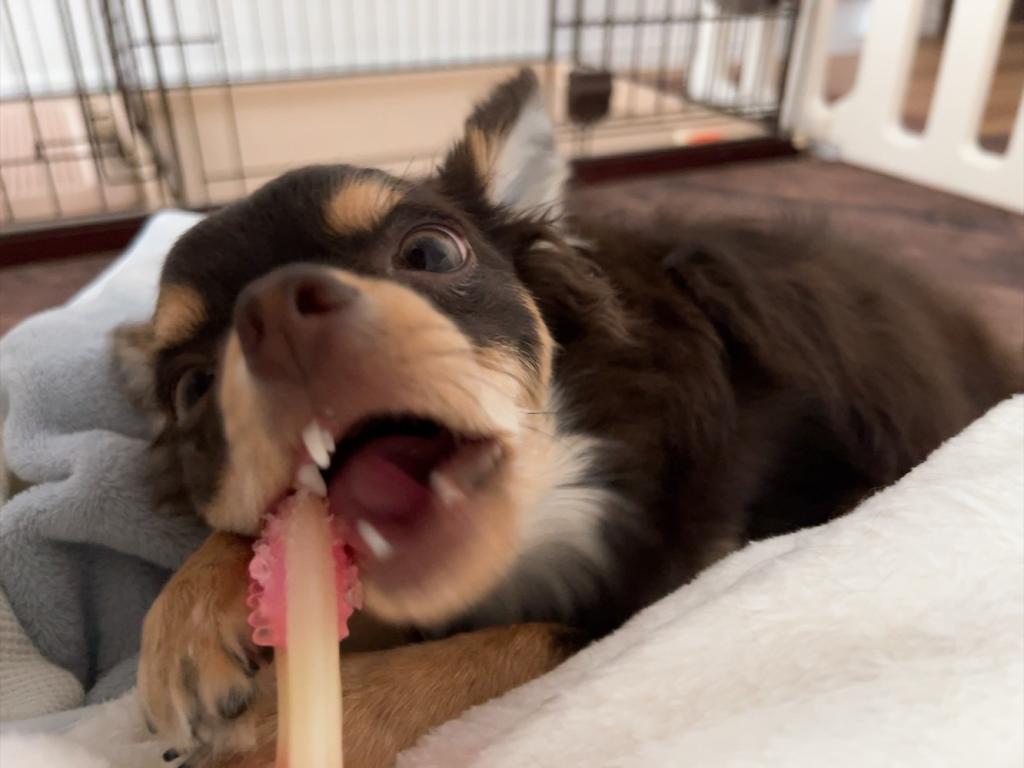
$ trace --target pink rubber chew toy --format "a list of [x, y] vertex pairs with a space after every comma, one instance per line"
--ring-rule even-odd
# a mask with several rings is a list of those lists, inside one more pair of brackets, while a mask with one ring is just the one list
[[281, 503], [268, 520], [260, 539], [254, 544], [254, 555], [249, 568], [249, 620], [256, 645], [275, 647], [278, 708], [277, 768], [342, 768], [342, 724], [340, 663], [338, 642], [348, 635], [347, 621], [359, 603], [357, 572], [331, 519], [325, 500], [301, 490]]

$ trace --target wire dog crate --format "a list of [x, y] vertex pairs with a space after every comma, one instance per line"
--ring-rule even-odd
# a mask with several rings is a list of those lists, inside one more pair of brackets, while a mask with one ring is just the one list
[[0, 223], [6, 232], [146, 212], [165, 205], [205, 209], [236, 199], [288, 168], [315, 162], [345, 161], [412, 175], [428, 170], [455, 136], [470, 105], [495, 82], [521, 65], [535, 67], [542, 80], [564, 151], [576, 160], [775, 135], [797, 11], [797, 0], [273, 0], [0, 0]]

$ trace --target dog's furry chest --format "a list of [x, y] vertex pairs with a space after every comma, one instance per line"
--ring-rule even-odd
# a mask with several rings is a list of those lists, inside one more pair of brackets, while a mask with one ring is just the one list
[[488, 596], [457, 623], [478, 626], [541, 620], [575, 623], [574, 619], [587, 612], [607, 587], [614, 570], [608, 532], [630, 518], [631, 502], [610, 486], [605, 471], [612, 448], [600, 438], [570, 432], [559, 434], [545, 452], [543, 461], [537, 464], [524, 491], [534, 499], [525, 512], [519, 531], [519, 554], [505, 578]]

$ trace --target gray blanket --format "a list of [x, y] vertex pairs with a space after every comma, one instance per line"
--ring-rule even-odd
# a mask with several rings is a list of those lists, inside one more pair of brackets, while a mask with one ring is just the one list
[[0, 510], [0, 583], [25, 634], [46, 659], [71, 672], [87, 691], [86, 701], [95, 701], [123, 691], [132, 685], [141, 624], [146, 610], [171, 572], [205, 536], [204, 527], [192, 519], [161, 519], [151, 508], [144, 478], [148, 432], [147, 420], [134, 410], [117, 386], [110, 364], [109, 331], [121, 322], [143, 318], [151, 312], [160, 267], [171, 242], [198, 219], [194, 214], [167, 212], [153, 217], [125, 255], [97, 281], [64, 306], [30, 318], [0, 340], [0, 411], [9, 498]]

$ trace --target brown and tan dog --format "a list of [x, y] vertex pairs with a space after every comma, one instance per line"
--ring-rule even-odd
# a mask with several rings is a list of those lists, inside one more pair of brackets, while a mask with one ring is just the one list
[[268, 661], [250, 645], [244, 597], [251, 540], [266, 512], [298, 486], [324, 493], [349, 533], [363, 578], [366, 612], [390, 630], [385, 635], [357, 630], [343, 662], [347, 766], [383, 766], [430, 728], [545, 671], [746, 541], [826, 521], [902, 473], [1020, 383], [975, 324], [930, 287], [855, 247], [805, 230], [769, 231], [737, 225], [691, 228], [668, 223], [642, 234], [563, 214], [565, 172], [532, 73], [502, 84], [467, 120], [465, 133], [433, 177], [415, 182], [348, 166], [315, 166], [290, 173], [199, 223], [175, 244], [164, 269], [153, 321], [118, 332], [118, 360], [135, 393], [161, 415], [162, 430], [153, 447], [159, 500], [197, 512], [217, 531], [168, 583], [146, 620], [138, 681], [149, 719], [194, 764], [267, 765], [273, 753], [274, 715]]

